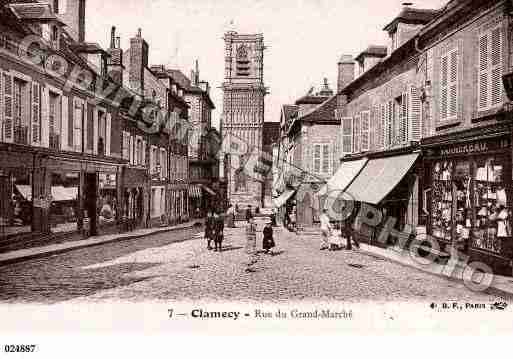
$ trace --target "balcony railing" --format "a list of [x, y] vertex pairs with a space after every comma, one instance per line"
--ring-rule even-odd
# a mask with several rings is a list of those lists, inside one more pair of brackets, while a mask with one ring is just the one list
[[18, 126], [14, 126], [14, 143], [26, 145], [28, 145], [28, 126], [16, 125]]

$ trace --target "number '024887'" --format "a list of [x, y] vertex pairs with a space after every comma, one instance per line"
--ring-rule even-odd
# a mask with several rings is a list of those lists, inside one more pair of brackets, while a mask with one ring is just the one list
[[34, 352], [36, 348], [36, 345], [4, 345], [4, 352], [10, 352], [14, 353], [25, 352]]

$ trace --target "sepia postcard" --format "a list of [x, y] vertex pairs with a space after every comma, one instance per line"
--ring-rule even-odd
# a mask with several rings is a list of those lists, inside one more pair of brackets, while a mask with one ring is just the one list
[[513, 0], [287, 0], [278, 2], [269, 0], [0, 0], [0, 355], [44, 352], [44, 339], [24, 339], [36, 334], [204, 333], [243, 335], [255, 333], [347, 333], [378, 336], [386, 333], [509, 334], [513, 329]]

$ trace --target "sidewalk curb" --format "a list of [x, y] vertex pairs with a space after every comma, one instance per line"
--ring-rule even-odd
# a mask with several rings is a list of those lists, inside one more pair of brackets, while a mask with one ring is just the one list
[[0, 267], [39, 258], [43, 258], [57, 254], [61, 254], [75, 250], [119, 242], [127, 240], [138, 239], [146, 237], [152, 235], [186, 229], [190, 229], [195, 227], [196, 223], [177, 228], [161, 229], [157, 229], [154, 231], [147, 233], [135, 235], [129, 236], [131, 235], [122, 236], [108, 240], [100, 242], [92, 243], [85, 243], [82, 245], [72, 246], [74, 247], [63, 248], [37, 253], [27, 255], [3, 260], [0, 259]]
[[[450, 281], [459, 283], [463, 283], [463, 280], [459, 278], [456, 278], [439, 273], [435, 273], [427, 270], [424, 270], [415, 266], [409, 265], [408, 263], [402, 262], [396, 259], [385, 256], [379, 253], [372, 252], [371, 250], [361, 248], [357, 251], [365, 255], [382, 258], [381, 259], [390, 261], [405, 267], [410, 268], [429, 274], [445, 279]], [[506, 297], [513, 300], [513, 291], [509, 291], [499, 288], [493, 287], [493, 281], [491, 286], [483, 292], [487, 294], [496, 295]]]

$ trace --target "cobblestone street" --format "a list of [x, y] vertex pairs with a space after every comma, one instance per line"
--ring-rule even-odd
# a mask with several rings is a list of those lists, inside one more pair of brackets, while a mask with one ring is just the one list
[[[432, 300], [467, 300], [486, 301], [494, 298], [486, 294], [472, 292], [459, 283], [425, 273], [366, 254], [355, 251], [319, 251], [319, 235], [298, 236], [280, 229], [275, 232], [277, 247], [275, 256], [260, 254], [254, 272], [245, 273], [247, 258], [244, 249], [243, 228], [226, 229], [225, 249], [220, 253], [207, 250], [205, 241], [197, 229], [159, 234], [147, 237], [78, 250], [1, 267], [0, 274], [0, 300], [7, 302], [42, 302], [123, 300], [130, 301], [153, 300], [198, 300], [276, 301], [311, 300], [373, 301]], [[258, 239], [261, 244], [261, 232]], [[182, 241], [192, 236], [191, 240]]]

